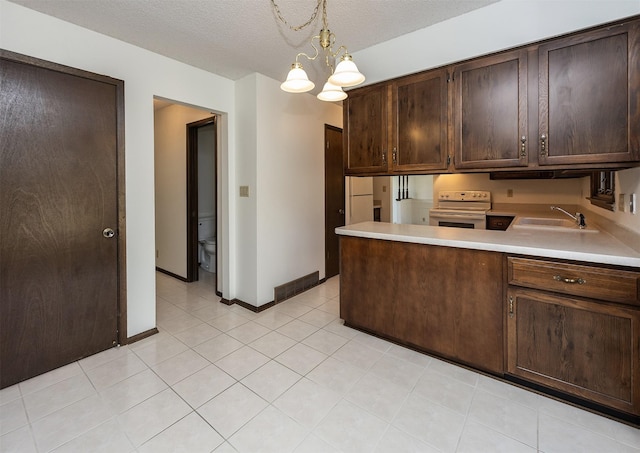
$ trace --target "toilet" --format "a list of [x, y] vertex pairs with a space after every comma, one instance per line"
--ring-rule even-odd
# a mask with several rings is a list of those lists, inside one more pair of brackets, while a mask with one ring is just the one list
[[215, 217], [203, 217], [198, 219], [198, 235], [200, 266], [204, 271], [215, 273], [216, 269], [216, 249], [215, 226]]

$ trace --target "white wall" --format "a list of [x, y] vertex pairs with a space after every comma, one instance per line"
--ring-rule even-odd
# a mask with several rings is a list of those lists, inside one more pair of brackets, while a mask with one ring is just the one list
[[[543, 204], [564, 204], [579, 205], [583, 196], [582, 191], [582, 178], [570, 179], [528, 180], [490, 180], [489, 174], [485, 173], [473, 174], [462, 174], [440, 175], [434, 176], [434, 185], [433, 189], [436, 194], [444, 190], [482, 190], [491, 191], [493, 203]], [[513, 197], [507, 197], [508, 189], [513, 189]]]
[[622, 18], [640, 14], [640, 0], [503, 0], [460, 16], [353, 53], [354, 60], [367, 79], [365, 84], [373, 83], [518, 46]]
[[[39, 13], [6, 1], [0, 0], [0, 43], [4, 49], [124, 80], [125, 84], [126, 219], [127, 307], [127, 335], [131, 336], [155, 328], [155, 248], [154, 225], [154, 163], [153, 96], [155, 95], [220, 112], [229, 112], [229, 119], [225, 118], [223, 158], [226, 166], [234, 167], [225, 155], [235, 147], [234, 83], [229, 80], [105, 36]], [[233, 229], [234, 206], [225, 206], [225, 210], [232, 213], [224, 230], [228, 236]], [[233, 175], [224, 175], [225, 181], [235, 184]], [[224, 292], [233, 292], [228, 280]]]
[[373, 177], [373, 191], [374, 201], [378, 199], [381, 203], [381, 222], [391, 222], [392, 218], [392, 202], [393, 198], [392, 193], [392, 177], [386, 176], [380, 176], [376, 177]]
[[179, 276], [187, 278], [187, 234], [186, 155], [186, 124], [213, 116], [210, 112], [175, 104], [155, 110], [154, 127], [155, 206], [155, 222], [156, 266]]
[[[273, 291], [275, 287], [317, 270], [323, 279], [325, 273], [324, 248], [324, 124], [342, 127], [342, 111], [339, 105], [320, 101], [310, 94], [295, 95], [279, 90], [279, 82], [258, 74], [253, 74], [239, 81], [236, 88], [238, 123], [243, 125], [238, 131], [238, 158], [237, 177], [238, 185], [250, 185], [250, 198], [238, 198], [238, 274], [252, 275], [238, 290], [238, 298], [248, 303], [260, 306], [273, 300]], [[238, 186], [233, 191], [238, 195]]]

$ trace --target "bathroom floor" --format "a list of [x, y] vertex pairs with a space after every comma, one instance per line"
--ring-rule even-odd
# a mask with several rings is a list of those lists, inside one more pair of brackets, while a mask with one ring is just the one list
[[407, 349], [343, 326], [339, 318], [339, 282], [338, 277], [257, 315], [238, 306], [223, 306], [213, 292], [213, 274], [200, 272], [201, 280], [190, 285], [157, 273], [157, 322], [160, 333], [137, 343], [103, 352], [0, 391], [0, 452], [224, 452], [547, 452], [619, 452], [640, 453], [640, 430]]

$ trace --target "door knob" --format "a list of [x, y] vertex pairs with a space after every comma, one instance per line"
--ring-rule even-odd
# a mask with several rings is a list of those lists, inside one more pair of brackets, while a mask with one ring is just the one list
[[115, 235], [115, 233], [113, 229], [109, 228], [105, 228], [102, 233], [103, 237], [108, 238], [113, 238]]
[[343, 209], [339, 209], [338, 212], [339, 214], [343, 215], [345, 214], [345, 210]]

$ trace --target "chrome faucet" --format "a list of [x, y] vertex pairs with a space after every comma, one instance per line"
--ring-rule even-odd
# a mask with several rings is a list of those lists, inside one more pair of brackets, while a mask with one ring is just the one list
[[576, 223], [580, 229], [584, 229], [587, 225], [586, 226], [585, 216], [582, 214], [578, 212], [575, 216], [571, 214], [565, 210], [557, 206], [551, 206], [551, 210], [557, 210], [562, 212], [576, 221]]

